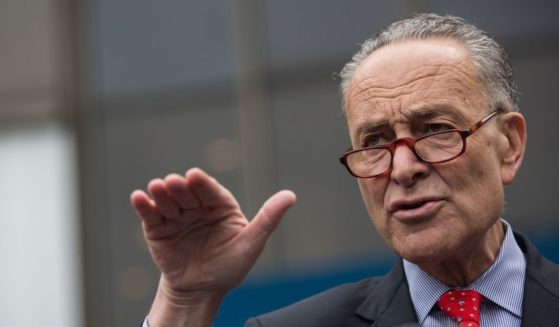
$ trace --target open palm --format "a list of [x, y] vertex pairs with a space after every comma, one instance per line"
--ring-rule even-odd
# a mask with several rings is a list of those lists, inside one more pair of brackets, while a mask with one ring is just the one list
[[195, 168], [190, 170], [183, 176], [172, 174], [163, 179], [153, 179], [148, 186], [149, 196], [141, 190], [134, 191], [131, 196], [131, 202], [141, 220], [146, 241], [154, 261], [161, 272], [166, 286], [176, 293], [222, 294], [239, 285], [248, 273], [265, 246], [266, 240], [273, 231], [286, 211], [295, 201], [295, 195], [289, 191], [281, 191], [272, 196], [262, 207], [253, 220], [249, 222], [240, 209], [239, 205], [231, 193], [214, 179], [199, 169]]

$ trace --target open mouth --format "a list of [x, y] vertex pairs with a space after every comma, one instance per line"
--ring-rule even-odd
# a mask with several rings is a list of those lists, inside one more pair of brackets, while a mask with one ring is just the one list
[[428, 202], [429, 201], [421, 201], [423, 202], [419, 202], [411, 204], [406, 204], [402, 205], [397, 209], [400, 210], [409, 210], [418, 208], [422, 206]]

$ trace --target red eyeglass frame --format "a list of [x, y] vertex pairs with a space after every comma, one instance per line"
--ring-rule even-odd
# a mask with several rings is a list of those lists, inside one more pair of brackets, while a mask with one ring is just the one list
[[[349, 173], [353, 176], [359, 178], [366, 178], [381, 177], [386, 175], [391, 171], [394, 154], [397, 147], [401, 144], [406, 145], [416, 156], [421, 161], [427, 163], [442, 163], [450, 161], [457, 158], [465, 152], [467, 144], [466, 139], [482, 127], [487, 122], [494, 117], [505, 112], [503, 109], [496, 109], [476, 123], [471, 127], [467, 129], [452, 129], [427, 135], [416, 139], [408, 138], [399, 138], [387, 144], [363, 148], [354, 150], [350, 147], [347, 151], [342, 154], [339, 159], [341, 164], [345, 166]], [[430, 161], [423, 158], [415, 151], [415, 143], [423, 139], [437, 135], [443, 134], [445, 133], [459, 133], [462, 139], [463, 146], [461, 151], [456, 155], [448, 159], [437, 161]], [[373, 149], [386, 149], [391, 153], [390, 164], [386, 170], [381, 173], [370, 176], [360, 176], [354, 173], [350, 168], [347, 162], [347, 157], [352, 154]]]

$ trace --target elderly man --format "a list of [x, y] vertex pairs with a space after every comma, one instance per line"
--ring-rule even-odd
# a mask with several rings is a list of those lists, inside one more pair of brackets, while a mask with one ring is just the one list
[[[559, 268], [541, 257], [527, 239], [514, 231], [501, 217], [504, 204], [504, 186], [512, 182], [522, 162], [526, 141], [525, 121], [517, 107], [517, 94], [509, 61], [503, 49], [484, 32], [456, 17], [423, 14], [394, 23], [363, 44], [361, 49], [343, 69], [341, 88], [352, 146], [340, 159], [357, 181], [373, 224], [391, 248], [402, 258], [388, 275], [338, 287], [272, 313], [250, 319], [246, 326], [395, 326], [409, 324], [429, 326], [559, 326]], [[149, 196], [141, 190], [132, 194], [131, 201], [142, 221], [146, 240], [154, 260], [161, 272], [158, 291], [146, 323], [150, 326], [209, 326], [227, 292], [241, 283], [263, 249], [267, 239], [295, 199], [291, 191], [280, 191], [268, 200], [251, 222], [246, 219], [233, 196], [213, 178], [195, 167], [182, 176], [174, 174], [149, 182]]]

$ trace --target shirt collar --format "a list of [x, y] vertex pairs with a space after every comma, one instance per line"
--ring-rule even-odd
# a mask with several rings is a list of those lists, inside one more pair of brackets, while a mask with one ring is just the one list
[[[496, 260], [488, 270], [465, 288], [476, 290], [486, 298], [520, 318], [522, 313], [522, 303], [526, 264], [524, 256], [514, 238], [511, 227], [506, 221], [502, 220], [506, 230], [502, 245]], [[422, 270], [415, 264], [403, 259], [403, 263], [412, 301], [420, 324], [422, 324], [441, 295], [451, 288]]]

